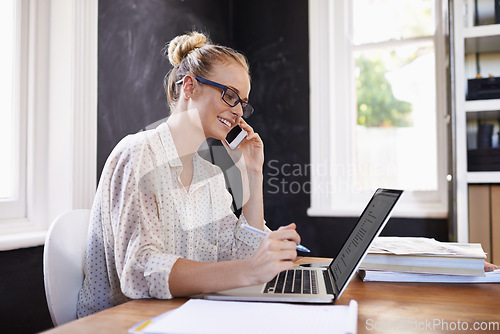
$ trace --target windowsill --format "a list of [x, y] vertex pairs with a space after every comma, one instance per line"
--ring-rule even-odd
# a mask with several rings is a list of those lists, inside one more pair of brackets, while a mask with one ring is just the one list
[[0, 235], [0, 251], [6, 251], [24, 248], [34, 247], [44, 245], [47, 231], [34, 231], [32, 232], [28, 232]]

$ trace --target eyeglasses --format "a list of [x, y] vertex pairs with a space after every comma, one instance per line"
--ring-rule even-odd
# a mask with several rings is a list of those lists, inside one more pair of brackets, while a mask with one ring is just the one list
[[[242, 100], [236, 92], [231, 88], [227, 86], [214, 82], [210, 80], [199, 77], [194, 76], [195, 79], [204, 84], [207, 84], [213, 86], [222, 90], [222, 95], [221, 97], [224, 102], [231, 107], [235, 107], [239, 103], [241, 104], [243, 112], [243, 118], [247, 118], [251, 116], [254, 112], [254, 108], [247, 102]], [[182, 83], [183, 79], [176, 82], [177, 84]]]

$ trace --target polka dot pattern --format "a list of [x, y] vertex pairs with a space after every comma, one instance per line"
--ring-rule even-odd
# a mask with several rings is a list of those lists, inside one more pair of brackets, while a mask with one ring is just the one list
[[247, 222], [242, 214], [239, 219], [230, 210], [232, 199], [226, 188], [222, 171], [196, 154], [193, 158], [194, 173], [192, 182], [187, 192], [180, 180], [182, 165], [168, 127], [165, 122], [156, 129], [128, 136], [119, 143], [110, 155], [103, 170], [92, 208], [84, 267], [84, 282], [79, 294], [77, 313], [80, 318], [130, 300], [140, 298], [172, 298], [168, 283], [170, 272], [179, 257], [202, 262], [212, 262], [246, 258], [252, 255], [262, 240], [262, 236], [241, 228]]

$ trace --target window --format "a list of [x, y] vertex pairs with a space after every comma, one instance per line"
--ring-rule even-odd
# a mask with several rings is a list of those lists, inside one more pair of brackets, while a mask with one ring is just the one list
[[0, 250], [5, 250], [42, 245], [48, 228], [55, 217], [69, 210], [91, 207], [96, 185], [97, 97], [97, 30], [98, 0], [83, 1], [69, 0], [35, 1], [27, 0], [1, 0], [0, 5], [2, 44], [1, 62], [2, 70], [0, 80], [1, 107], [0, 114], [0, 195]]
[[15, 49], [15, 23], [14, 6], [15, 2], [13, 0], [0, 2], [0, 27], [1, 40], [4, 41], [4, 51], [0, 56], [0, 63], [2, 76], [0, 78], [0, 101], [1, 105], [0, 110], [0, 154], [3, 158], [0, 162], [0, 199], [3, 200], [11, 198], [13, 194], [13, 186], [11, 181], [13, 172], [12, 164], [13, 160], [13, 126], [15, 122], [13, 119], [12, 96], [13, 89]]
[[24, 217], [26, 209], [26, 198], [25, 194], [26, 178], [26, 113], [25, 104], [21, 103], [25, 98], [22, 84], [25, 80], [22, 69], [25, 65], [25, 46], [21, 42], [26, 26], [19, 1], [13, 0], [0, 1], [0, 31], [3, 48], [0, 58], [1, 73], [0, 82], [0, 152], [1, 159], [0, 164], [0, 219]]
[[334, 1], [310, 0], [311, 145], [312, 185], [310, 215], [357, 216], [377, 187], [404, 189], [405, 193], [394, 214], [407, 217], [447, 217], [447, 208], [446, 97], [444, 63], [445, 58], [441, 0], [374, 0]]

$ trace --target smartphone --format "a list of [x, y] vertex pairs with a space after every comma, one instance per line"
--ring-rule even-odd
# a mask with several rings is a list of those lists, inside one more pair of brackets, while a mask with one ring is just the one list
[[240, 126], [237, 125], [229, 132], [225, 139], [225, 140], [228, 145], [232, 150], [236, 149], [241, 142], [247, 137], [247, 132], [243, 130]]

